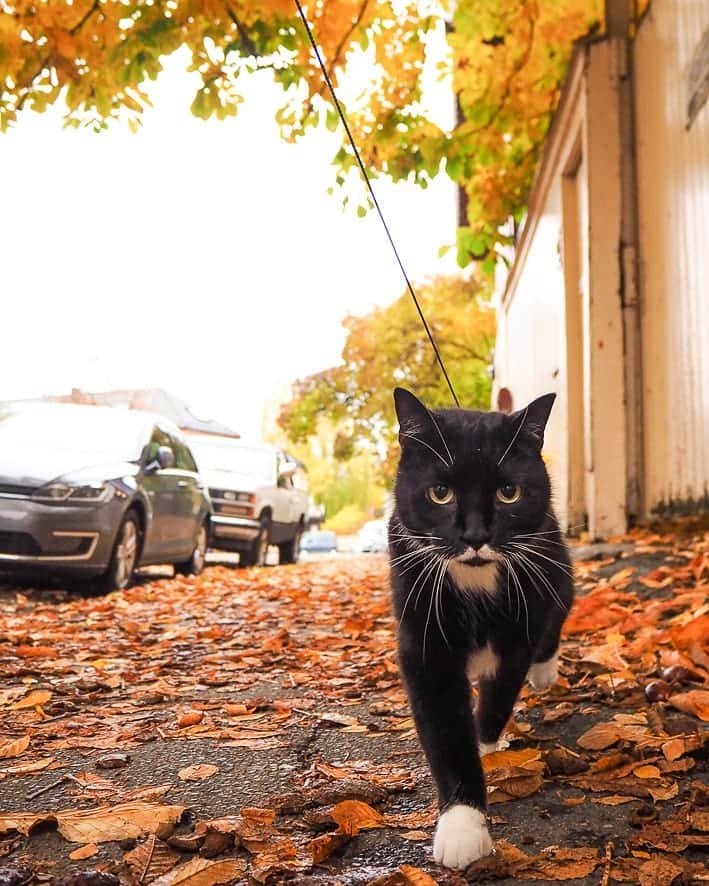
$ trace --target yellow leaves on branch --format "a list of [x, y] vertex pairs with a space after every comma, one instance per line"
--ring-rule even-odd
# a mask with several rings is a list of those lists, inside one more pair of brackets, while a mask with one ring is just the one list
[[[306, 6], [310, 22], [331, 77], [337, 86], [351, 59], [356, 59], [354, 90], [359, 96], [348, 108], [351, 126], [366, 164], [374, 171], [424, 184], [445, 167], [450, 177], [464, 187], [469, 200], [467, 237], [459, 245], [459, 262], [491, 257], [500, 225], [511, 215], [520, 214], [559, 93], [573, 42], [600, 24], [602, 0], [459, 0], [452, 15], [448, 5], [352, 0], [327, 0]], [[149, 100], [144, 86], [161, 73], [164, 58], [184, 46], [191, 55], [191, 67], [202, 79], [191, 107], [195, 116], [223, 118], [235, 114], [242, 99], [240, 74], [265, 69], [286, 89], [295, 84], [306, 88], [290, 91], [277, 115], [283, 136], [293, 138], [327, 114], [328, 125], [337, 125], [321, 73], [292, 0], [175, 0], [171, 4], [94, 0], [46, 0], [41, 5], [16, 4], [0, 16], [0, 131], [13, 124], [23, 109], [43, 110], [64, 95], [68, 124], [88, 123], [99, 129], [106, 120], [124, 119], [135, 129]], [[452, 131], [444, 131], [435, 115], [426, 116], [423, 83], [436, 66], [445, 68], [459, 103], [459, 118]], [[341, 149], [335, 160], [345, 173], [354, 167], [349, 150]]]

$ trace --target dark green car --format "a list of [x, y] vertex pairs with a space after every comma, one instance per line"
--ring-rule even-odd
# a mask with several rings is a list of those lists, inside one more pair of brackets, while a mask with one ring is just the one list
[[0, 404], [0, 573], [53, 575], [71, 578], [90, 578], [107, 590], [127, 587], [137, 566], [170, 563], [183, 573], [197, 574], [203, 569], [212, 507], [189, 448], [177, 428], [157, 415], [124, 409], [52, 403]]

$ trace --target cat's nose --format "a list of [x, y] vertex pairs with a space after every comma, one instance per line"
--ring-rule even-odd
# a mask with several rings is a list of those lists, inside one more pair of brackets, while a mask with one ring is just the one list
[[477, 550], [478, 549], [490, 541], [491, 535], [488, 529], [484, 526], [478, 525], [466, 529], [462, 536], [463, 541], [471, 547]]

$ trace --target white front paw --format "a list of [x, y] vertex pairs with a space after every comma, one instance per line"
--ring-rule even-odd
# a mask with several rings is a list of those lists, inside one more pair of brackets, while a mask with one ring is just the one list
[[435, 861], [448, 867], [461, 870], [478, 859], [489, 854], [492, 850], [492, 843], [487, 827], [484, 814], [471, 806], [457, 804], [448, 809], [440, 816], [433, 841], [433, 852]]
[[556, 683], [558, 676], [558, 652], [545, 662], [536, 663], [531, 666], [528, 673], [528, 679], [533, 688], [538, 691], [546, 690]]

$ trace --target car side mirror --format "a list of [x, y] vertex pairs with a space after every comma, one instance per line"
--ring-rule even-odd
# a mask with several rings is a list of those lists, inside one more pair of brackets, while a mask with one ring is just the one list
[[279, 468], [279, 477], [287, 478], [292, 477], [295, 473], [298, 466], [296, 462], [291, 461], [287, 460], [282, 462]]
[[166, 446], [160, 446], [158, 449], [156, 459], [161, 469], [173, 468], [175, 464], [175, 457], [171, 448]]

